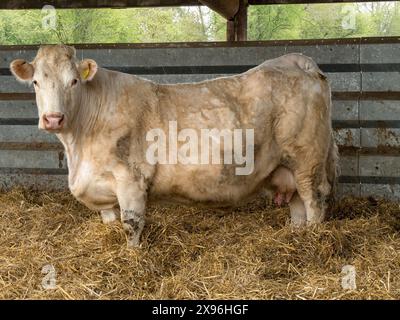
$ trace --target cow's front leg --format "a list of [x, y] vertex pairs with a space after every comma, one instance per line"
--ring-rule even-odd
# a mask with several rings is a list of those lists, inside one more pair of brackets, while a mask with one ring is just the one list
[[120, 207], [121, 219], [122, 224], [127, 236], [127, 241], [128, 247], [138, 247], [140, 243], [140, 236], [144, 227], [145, 223], [146, 192], [145, 188], [141, 182], [119, 182], [117, 189], [117, 196]]
[[140, 243], [140, 236], [143, 230], [145, 223], [144, 216], [144, 212], [141, 212], [134, 209], [122, 209], [121, 212], [122, 224], [127, 236], [127, 241], [128, 247], [139, 247]]

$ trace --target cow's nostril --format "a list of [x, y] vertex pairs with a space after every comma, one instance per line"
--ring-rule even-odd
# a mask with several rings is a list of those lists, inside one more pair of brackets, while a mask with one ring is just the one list
[[65, 118], [65, 117], [63, 114], [59, 113], [48, 113], [43, 115], [43, 121], [45, 128], [45, 129], [52, 130], [57, 130], [62, 128]]

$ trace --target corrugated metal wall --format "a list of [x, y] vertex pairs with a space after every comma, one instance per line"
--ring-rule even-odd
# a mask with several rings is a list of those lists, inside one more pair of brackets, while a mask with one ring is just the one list
[[[361, 39], [334, 41], [250, 42], [238, 45], [224, 44], [180, 44], [158, 45], [80, 46], [77, 51], [78, 57], [95, 59], [100, 66], [138, 75], [163, 83], [191, 82], [241, 72], [268, 59], [290, 52], [300, 52], [313, 58], [327, 75], [333, 90], [333, 123], [337, 142], [340, 148], [342, 173], [340, 187], [341, 193], [362, 196], [373, 195], [400, 200], [400, 37], [382, 40]], [[8, 188], [16, 184], [43, 189], [61, 189], [66, 187], [67, 166], [61, 146], [54, 135], [37, 130], [37, 113], [32, 89], [15, 81], [8, 69], [9, 63], [16, 58], [32, 59], [38, 47], [0, 47], [0, 187]]]

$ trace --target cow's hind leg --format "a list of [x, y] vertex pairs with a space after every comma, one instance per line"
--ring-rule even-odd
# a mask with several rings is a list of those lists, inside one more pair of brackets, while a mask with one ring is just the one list
[[300, 227], [305, 226], [307, 220], [306, 209], [302, 200], [297, 192], [296, 192], [289, 202], [289, 205], [291, 217], [291, 225], [295, 227]]
[[116, 221], [117, 217], [117, 209], [113, 208], [112, 209], [102, 210], [101, 211], [101, 217], [104, 224], [109, 224], [115, 221]]
[[325, 199], [329, 194], [330, 188], [326, 178], [326, 174], [324, 166], [320, 164], [313, 165], [309, 163], [303, 168], [299, 168], [294, 171], [295, 176], [297, 191], [302, 201], [303, 201], [306, 212], [306, 220], [308, 225], [319, 223], [324, 220], [325, 212]]

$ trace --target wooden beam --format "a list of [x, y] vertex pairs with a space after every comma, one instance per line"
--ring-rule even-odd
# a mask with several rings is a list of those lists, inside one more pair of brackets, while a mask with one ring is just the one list
[[207, 6], [221, 15], [228, 20], [230, 20], [234, 18], [239, 9], [239, 0], [199, 0], [202, 4]]
[[[207, 2], [210, 7], [215, 3], [222, 8], [231, 2], [235, 2], [238, 0], [213, 0], [187, 0], [0, 0], [0, 9], [40, 9], [45, 5], [52, 5], [56, 8], [62, 9], [65, 8], [113, 8], [146, 7], [157, 7], [180, 6], [193, 6], [202, 5], [202, 2]], [[249, 5], [289, 4], [320, 3], [332, 3], [355, 2], [368, 2], [372, 0], [313, 0], [248, 0]], [[231, 8], [227, 11], [222, 9], [223, 14], [231, 15]], [[387, 0], [373, 0], [379, 2]], [[397, 1], [395, 0], [388, 0], [391, 1]]]
[[[349, 2], [347, 3], [362, 2], [382, 2], [387, 0], [333, 0], [248, 0], [249, 5], [263, 5], [284, 4], [303, 4], [324, 3], [344, 3]], [[397, 0], [388, 0], [391, 1], [399, 1]]]
[[117, 8], [140, 7], [156, 7], [179, 6], [197, 6], [202, 4], [197, 0], [83, 0], [13, 0], [0, 0], [0, 9], [40, 9], [45, 5], [53, 5], [56, 9], [73, 8]]
[[[177, 6], [192, 6], [201, 5], [199, 0], [0, 0], [0, 9], [41, 9], [45, 4], [52, 5], [57, 8], [116, 8], [139, 7], [154, 7]], [[368, 2], [372, 0], [359, 0], [355, 1], [349, 0], [280, 0], [250, 0], [247, 2], [251, 5], [287, 4], [319, 3], [330, 3], [353, 2]], [[211, 3], [220, 3], [220, 5], [224, 6], [224, 2], [228, 3], [232, 0], [222, 1], [224, 0], [202, 0], [201, 2], [209, 2], [211, 8]], [[387, 0], [373, 0], [378, 2]], [[392, 1], [396, 0], [388, 0]]]

